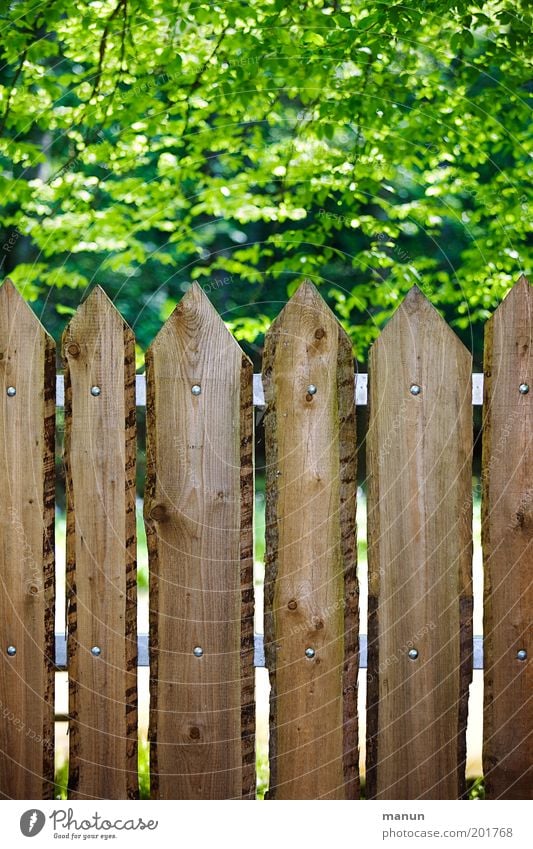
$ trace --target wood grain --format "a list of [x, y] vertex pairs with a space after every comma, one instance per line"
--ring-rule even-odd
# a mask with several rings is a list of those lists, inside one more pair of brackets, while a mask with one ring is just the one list
[[[533, 607], [533, 289], [523, 276], [509, 293], [487, 324], [485, 331], [484, 378], [483, 483], [483, 513], [482, 530], [485, 580], [484, 631], [484, 735], [483, 758], [487, 798], [495, 799], [531, 799], [533, 795], [533, 687], [531, 626]], [[518, 387], [524, 383], [530, 386], [528, 394], [521, 394]], [[527, 660], [520, 660], [516, 655], [521, 649], [527, 652]]]
[[[253, 431], [252, 366], [198, 285], [193, 283], [152, 344], [146, 356], [147, 390], [147, 472], [145, 516], [150, 562], [150, 620], [151, 676], [150, 688], [151, 793], [153, 798], [192, 799], [254, 798], [255, 792], [253, 627]], [[201, 658], [192, 654], [195, 646], [204, 650]], [[190, 391], [195, 384], [202, 389], [198, 396]]]
[[[0, 723], [0, 799], [53, 799], [54, 763], [54, 618], [55, 588], [54, 553], [54, 434], [55, 412], [55, 345], [9, 279], [0, 287], [0, 492]], [[9, 397], [6, 391], [8, 387], [16, 388], [16, 396]], [[7, 654], [8, 645], [17, 648], [14, 657]]]
[[[468, 692], [472, 666], [471, 501], [472, 416], [471, 411], [471, 356], [417, 287], [413, 288], [371, 349], [369, 363], [369, 427], [367, 439], [369, 591], [367, 729], [367, 796], [380, 799], [440, 799], [461, 797], [465, 791], [465, 734]], [[419, 651], [416, 661], [408, 658], [410, 647]], [[416, 397], [409, 390], [416, 383], [422, 391]]]
[[[135, 362], [134, 335], [98, 285], [74, 315], [62, 339], [65, 362], [65, 451], [67, 494], [67, 581], [70, 738], [69, 798], [137, 798], [137, 677], [135, 485]], [[102, 649], [99, 657], [91, 653], [92, 646]], [[91, 394], [92, 386], [101, 388], [98, 397]]]
[[[270, 799], [354, 799], [358, 793], [357, 739], [358, 602], [355, 537], [356, 481], [355, 417], [353, 361], [349, 339], [312, 284], [305, 281], [275, 321], [266, 337], [263, 366], [266, 407], [265, 424], [267, 473], [266, 496], [265, 653], [270, 676]], [[313, 658], [305, 657], [307, 647], [315, 650]], [[306, 388], [313, 383], [318, 390], [311, 395]]]

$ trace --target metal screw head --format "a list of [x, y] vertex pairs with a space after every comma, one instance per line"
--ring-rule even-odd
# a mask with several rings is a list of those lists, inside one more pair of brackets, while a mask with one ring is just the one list
[[414, 660], [418, 659], [418, 652], [419, 651], [414, 648], [412, 648], [408, 651], [408, 655], [409, 659]]
[[316, 385], [312, 384], [309, 384], [307, 388], [307, 393], [310, 395], [314, 395], [317, 393], [317, 389]]
[[16, 394], [16, 388], [12, 386], [8, 386], [10, 387], [7, 387], [6, 393], [8, 397], [14, 397]]
[[519, 393], [525, 395], [529, 393], [529, 385], [526, 383], [521, 383], [519, 387]]
[[421, 392], [421, 388], [420, 386], [416, 384], [412, 384], [410, 387], [410, 393], [415, 396], [419, 395]]
[[527, 651], [523, 649], [522, 649], [517, 652], [517, 659], [521, 661], [523, 661], [527, 659]]
[[92, 386], [90, 392], [91, 390], [91, 395], [96, 397], [100, 395], [101, 394], [101, 390], [99, 386]]
[[94, 646], [91, 648], [91, 652], [93, 656], [100, 656], [101, 654], [101, 648], [98, 646]]
[[15, 647], [11, 645], [7, 647], [7, 652], [8, 656], [15, 656], [16, 654], [16, 647]]
[[201, 393], [201, 386], [197, 384], [196, 384], [191, 387], [191, 391], [194, 396], [199, 396]]
[[305, 653], [306, 657], [309, 659], [310, 659], [314, 658], [315, 654], [315, 650], [314, 649], [309, 647], [310, 648], [306, 648]]
[[203, 655], [203, 650], [201, 647], [197, 646], [193, 648], [193, 653], [195, 657], [202, 657]]

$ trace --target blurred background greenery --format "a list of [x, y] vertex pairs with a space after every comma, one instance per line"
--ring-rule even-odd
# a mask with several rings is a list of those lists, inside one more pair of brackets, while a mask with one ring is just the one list
[[149, 344], [191, 280], [197, 278], [258, 366], [265, 328], [304, 276], [312, 278], [351, 334], [357, 358], [364, 363], [368, 346], [410, 286], [417, 282], [470, 347], [479, 366], [483, 321], [529, 262], [530, 150], [528, 126], [531, 79], [528, 46], [531, 7], [521, 0], [476, 3], [442, 0], [414, 4], [313, 0], [303, 3], [269, 0], [179, 3], [174, 0], [5, 1], [0, 4], [0, 249], [1, 273], [11, 275], [56, 339], [91, 283], [100, 282], [135, 330], [141, 352]]

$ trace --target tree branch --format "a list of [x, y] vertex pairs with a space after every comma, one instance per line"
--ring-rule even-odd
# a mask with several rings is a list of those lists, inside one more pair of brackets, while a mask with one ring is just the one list
[[23, 51], [21, 55], [18, 67], [16, 71], [10, 87], [7, 98], [6, 105], [0, 124], [0, 135], [4, 131], [9, 114], [12, 106], [11, 99], [14, 90], [23, 68], [27, 56], [28, 48], [27, 46]]

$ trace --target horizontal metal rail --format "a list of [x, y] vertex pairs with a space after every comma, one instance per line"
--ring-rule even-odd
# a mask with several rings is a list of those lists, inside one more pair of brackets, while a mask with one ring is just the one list
[[[354, 376], [356, 405], [364, 407], [367, 403], [367, 382], [368, 376], [365, 372]], [[483, 404], [483, 373], [473, 373], [472, 378], [472, 404], [478, 406]], [[265, 400], [261, 374], [253, 374], [253, 400], [254, 406], [261, 408], [265, 406]], [[144, 374], [136, 375], [136, 405], [143, 408], [146, 404], [146, 383]], [[56, 404], [59, 408], [64, 406], [64, 376], [59, 374], [56, 378]]]
[[[65, 670], [67, 666], [67, 646], [65, 634], [55, 633], [55, 658], [57, 670]], [[148, 634], [140, 634], [138, 638], [138, 667], [149, 667]], [[264, 639], [262, 634], [255, 634], [254, 641], [254, 666], [258, 668], [265, 668]], [[483, 636], [473, 636], [473, 669], [483, 669]], [[367, 634], [359, 634], [360, 655], [359, 662], [359, 668], [363, 669], [367, 668]], [[105, 646], [100, 657], [105, 658]]]

